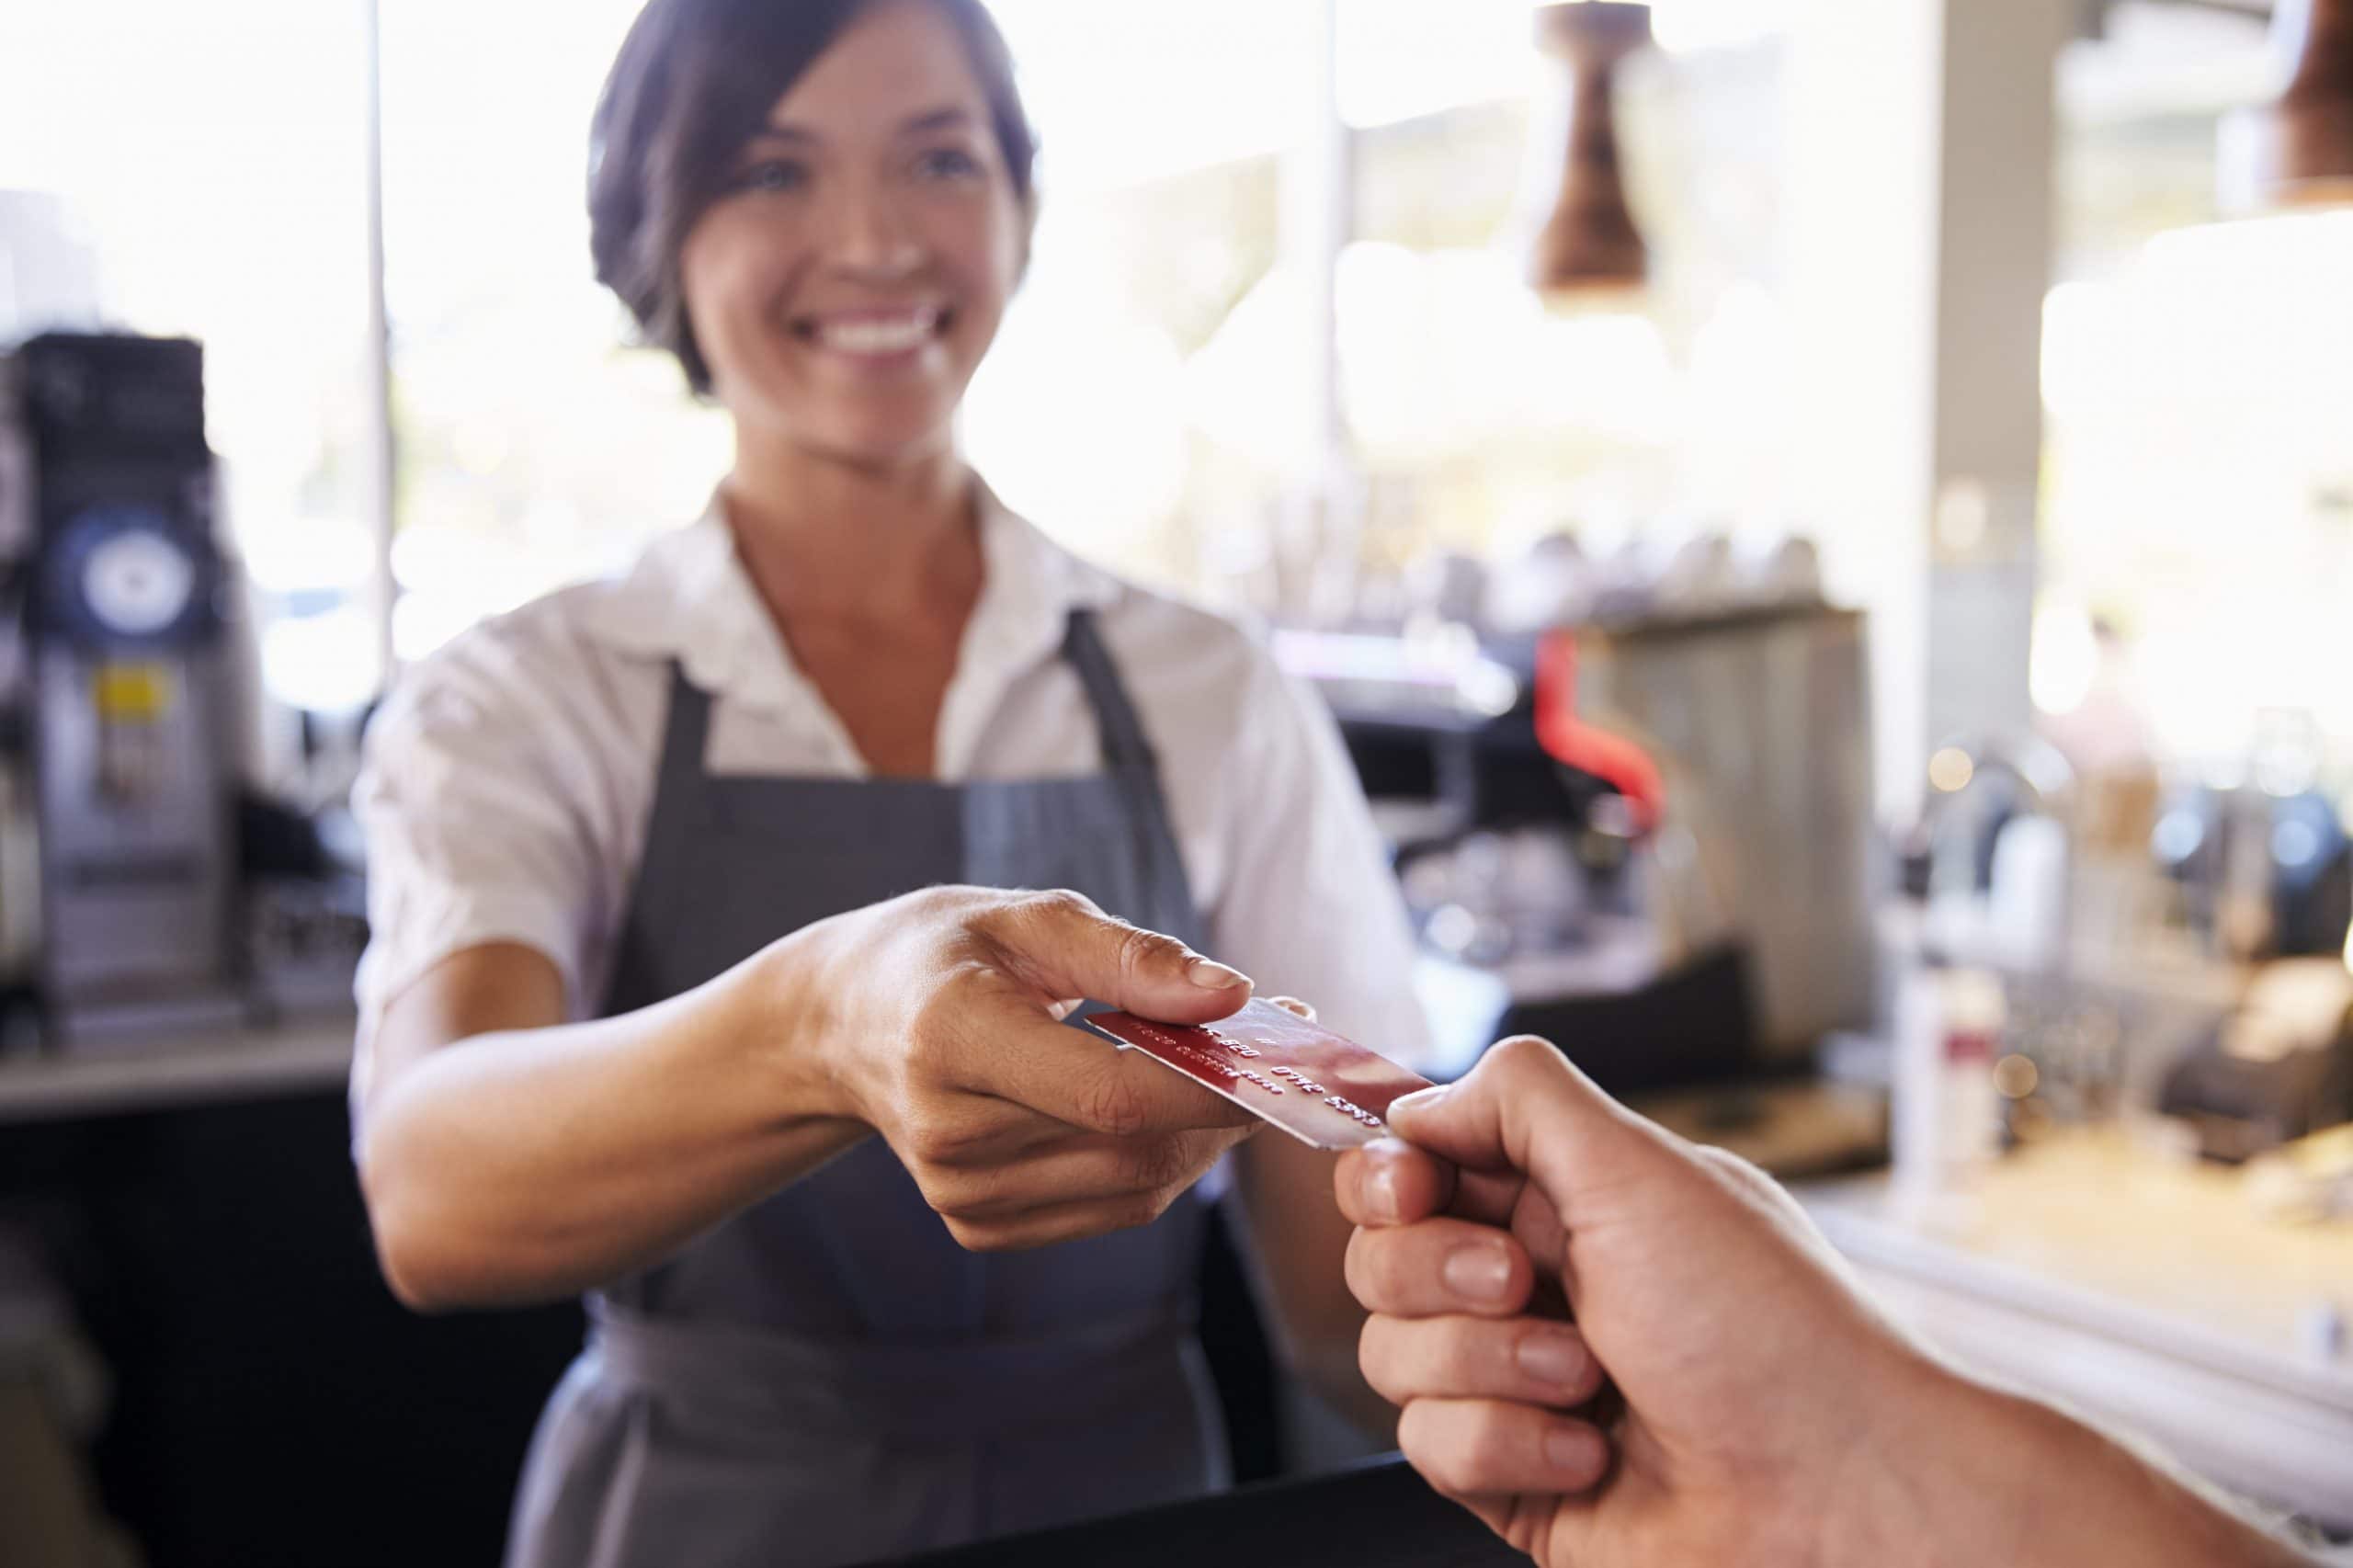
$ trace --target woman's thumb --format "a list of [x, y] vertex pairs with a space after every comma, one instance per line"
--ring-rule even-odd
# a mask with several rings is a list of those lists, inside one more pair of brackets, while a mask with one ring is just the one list
[[1199, 1023], [1228, 1017], [1250, 998], [1253, 984], [1245, 975], [1196, 953], [1178, 939], [1114, 920], [1080, 894], [1058, 893], [1023, 901], [989, 932], [1012, 966], [1051, 997], [1091, 999], [1165, 1022]]

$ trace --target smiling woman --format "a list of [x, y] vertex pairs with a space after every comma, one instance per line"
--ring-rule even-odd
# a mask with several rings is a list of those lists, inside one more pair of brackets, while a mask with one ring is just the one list
[[701, 519], [656, 541], [627, 575], [562, 589], [465, 632], [407, 673], [375, 726], [355, 803], [369, 837], [371, 922], [354, 1088], [360, 1173], [387, 1280], [413, 1306], [434, 1311], [588, 1293], [594, 1335], [549, 1403], [517, 1500], [510, 1563], [858, 1562], [1199, 1493], [1227, 1473], [1196, 1322], [1212, 1221], [1202, 1178], [1225, 1157], [1283, 1349], [1318, 1391], [1386, 1423], [1359, 1376], [1328, 1157], [1258, 1139], [1225, 1100], [1061, 1022], [1083, 996], [1176, 1023], [1231, 1017], [1252, 987], [1211, 952], [1327, 1005], [1334, 1026], [1406, 1055], [1425, 1041], [1398, 894], [1338, 736], [1244, 630], [1079, 561], [998, 503], [957, 446], [956, 416], [1028, 261], [1033, 146], [998, 37], [974, 0], [652, 0], [625, 44], [596, 117], [592, 246], [600, 274], [731, 426], [733, 459]]
[[[722, 253], [703, 265], [718, 267], [747, 244], [762, 250], [767, 268], [790, 267], [796, 258], [767, 247], [841, 218], [880, 224], [887, 246], [893, 226], [921, 212], [970, 212], [995, 187], [1010, 197], [1011, 211], [983, 214], [1005, 224], [1017, 245], [1017, 276], [1035, 222], [1036, 139], [1015, 85], [1012, 64], [995, 23], [977, 0], [928, 0], [926, 8], [896, 4], [874, 20], [891, 32], [869, 51], [815, 68], [836, 35], [867, 6], [858, 0], [819, 0], [815, 4], [732, 7], [717, 26], [703, 6], [648, 6], [623, 45], [595, 120], [591, 180], [592, 244], [599, 278], [629, 305], [650, 342], [676, 353], [696, 392], [714, 392], [714, 369], [688, 307], [688, 239], [708, 211], [726, 204], [720, 239], [697, 247]], [[902, 124], [874, 123], [871, 72], [920, 71], [940, 101]], [[841, 124], [853, 137], [835, 146], [809, 125], [770, 123], [784, 83], [850, 110]], [[893, 197], [889, 210], [843, 213], [851, 160], [892, 164], [879, 189]], [[962, 342], [985, 347], [997, 322], [966, 322]], [[931, 17], [943, 16], [954, 30], [945, 37]], [[958, 194], [956, 203], [939, 202], [940, 186]], [[1000, 314], [1010, 278], [992, 301]], [[791, 202], [760, 204], [758, 197], [792, 197]]]

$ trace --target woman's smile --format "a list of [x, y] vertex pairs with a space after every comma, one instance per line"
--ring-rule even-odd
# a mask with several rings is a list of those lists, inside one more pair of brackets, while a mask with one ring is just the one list
[[910, 368], [926, 357], [926, 351], [943, 342], [955, 326], [955, 312], [943, 303], [916, 302], [892, 306], [872, 306], [798, 313], [788, 318], [789, 334], [801, 345], [863, 370]]

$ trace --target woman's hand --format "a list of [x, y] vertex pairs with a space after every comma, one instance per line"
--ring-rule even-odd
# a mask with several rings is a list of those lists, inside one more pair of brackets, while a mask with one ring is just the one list
[[958, 1243], [978, 1252], [1041, 1246], [1150, 1223], [1258, 1123], [1237, 1107], [1150, 1060], [1062, 1026], [1060, 1020], [1088, 998], [1171, 1023], [1209, 1023], [1236, 1013], [1252, 994], [1248, 978], [1192, 952], [1178, 941], [1113, 920], [1083, 896], [938, 887], [822, 922], [769, 949], [779, 976], [779, 1016], [799, 1060], [817, 1072], [835, 1113], [871, 1125], [891, 1145]]

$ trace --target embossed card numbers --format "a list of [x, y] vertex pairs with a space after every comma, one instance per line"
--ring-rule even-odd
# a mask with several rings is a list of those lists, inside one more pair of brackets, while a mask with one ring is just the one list
[[1387, 1133], [1383, 1119], [1395, 1098], [1432, 1085], [1425, 1079], [1347, 1039], [1255, 997], [1240, 1013], [1214, 1024], [1198, 1027], [1165, 1024], [1118, 1012], [1091, 1015], [1086, 1023], [1202, 1084], [1312, 1146], [1331, 1151], [1359, 1146]]

